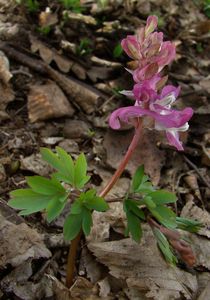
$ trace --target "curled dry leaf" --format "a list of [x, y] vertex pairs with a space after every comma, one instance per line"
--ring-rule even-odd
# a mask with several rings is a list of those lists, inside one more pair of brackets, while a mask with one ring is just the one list
[[72, 116], [74, 112], [73, 108], [60, 88], [52, 81], [48, 81], [46, 84], [42, 85], [34, 84], [36, 85], [31, 85], [30, 90], [28, 97], [28, 104], [29, 118], [31, 122], [35, 122], [41, 120], [45, 120], [51, 118], [56, 118], [64, 116]]
[[126, 280], [127, 286], [130, 289], [134, 289], [144, 293], [146, 297], [157, 300], [180, 299], [181, 295], [184, 295], [185, 299], [193, 299], [197, 291], [197, 283], [196, 276], [181, 270], [176, 267], [170, 267], [162, 257], [158, 249], [152, 232], [148, 225], [145, 225], [143, 229], [144, 230], [144, 234], [140, 244], [135, 243], [132, 239], [123, 239], [118, 241], [104, 242], [92, 242], [88, 244], [88, 248], [92, 251], [97, 258], [98, 261], [106, 265], [109, 269], [112, 276], [122, 280]]

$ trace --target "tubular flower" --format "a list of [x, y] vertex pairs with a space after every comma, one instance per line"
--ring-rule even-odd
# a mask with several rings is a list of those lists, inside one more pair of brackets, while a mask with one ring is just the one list
[[134, 99], [134, 105], [117, 109], [111, 115], [109, 121], [110, 126], [114, 129], [119, 129], [121, 125], [120, 122], [121, 121], [133, 124], [133, 118], [139, 118], [145, 116], [154, 119], [154, 128], [157, 130], [164, 130], [169, 143], [177, 148], [177, 150], [183, 150], [182, 144], [179, 140], [179, 132], [188, 130], [189, 125], [187, 123], [192, 116], [193, 110], [189, 107], [181, 111], [174, 110], [171, 106], [172, 106], [178, 96], [180, 91], [180, 87], [175, 87], [172, 85], [168, 85], [164, 86], [167, 80], [167, 76], [161, 77], [160, 72], [164, 66], [170, 63], [175, 58], [175, 46], [169, 41], [163, 42], [163, 32], [153, 32], [157, 26], [157, 17], [153, 16], [149, 16], [145, 28], [140, 28], [138, 31], [136, 36], [128, 36], [122, 40], [122, 46], [125, 51], [130, 57], [138, 62], [138, 68], [133, 71], [127, 70], [133, 75], [134, 85], [132, 91], [122, 91], [121, 93], [133, 99]]

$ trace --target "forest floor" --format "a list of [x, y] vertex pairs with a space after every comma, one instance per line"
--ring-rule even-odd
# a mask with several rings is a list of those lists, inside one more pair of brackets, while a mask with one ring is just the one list
[[[0, 223], [0, 299], [19, 299], [24, 300], [47, 299], [100, 299], [109, 300], [116, 299], [147, 300], [191, 299], [206, 300], [210, 299], [210, 142], [210, 25], [208, 1], [154, 0], [114, 0], [100, 1], [82, 0], [81, 5], [66, 10], [61, 1], [37, 1], [38, 6], [27, 5], [35, 1], [28, 1], [0, 0]], [[125, 69], [128, 59], [119, 46], [122, 38], [144, 25], [148, 15], [159, 16], [159, 30], [163, 31], [166, 39], [174, 42], [177, 47], [176, 60], [168, 67], [169, 82], [181, 86], [181, 93], [176, 107], [180, 109], [189, 106], [195, 111], [188, 132], [182, 135], [185, 151], [179, 152], [169, 146], [163, 134], [146, 129], [132, 158], [122, 176], [108, 196], [111, 209], [102, 215], [95, 213], [93, 230], [86, 240], [82, 238], [77, 258], [77, 270], [74, 284], [70, 290], [65, 287], [66, 264], [69, 245], [63, 238], [62, 227], [69, 210], [69, 205], [58, 219], [49, 224], [44, 213], [37, 213], [23, 218], [14, 210], [7, 205], [10, 190], [26, 187], [25, 176], [36, 175], [48, 176], [51, 169], [40, 157], [40, 147], [54, 148], [59, 145], [74, 157], [84, 151], [88, 161], [88, 172], [91, 177], [91, 186], [101, 191], [119, 164], [132, 138], [133, 129], [128, 126], [117, 132], [108, 127], [109, 114], [115, 109], [129, 104], [130, 100], [118, 92], [123, 89], [130, 89], [132, 85], [131, 77]], [[174, 208], [177, 214], [201, 221], [205, 225], [198, 234], [188, 235], [197, 259], [195, 266], [190, 268], [180, 261], [176, 267], [170, 267], [162, 258], [149, 228], [145, 226], [141, 244], [124, 237], [125, 221], [121, 199], [126, 193], [135, 170], [142, 163], [155, 186], [176, 192], [178, 200]]]

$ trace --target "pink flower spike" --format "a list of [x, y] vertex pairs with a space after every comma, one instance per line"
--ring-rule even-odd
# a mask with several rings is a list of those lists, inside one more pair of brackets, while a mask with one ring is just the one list
[[152, 33], [157, 27], [158, 23], [158, 18], [155, 16], [149, 16], [147, 19], [147, 21], [145, 29], [145, 37], [149, 35], [148, 34]]

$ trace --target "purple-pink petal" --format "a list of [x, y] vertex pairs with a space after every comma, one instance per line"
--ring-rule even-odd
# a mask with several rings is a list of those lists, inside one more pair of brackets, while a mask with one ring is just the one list
[[179, 133], [176, 131], [170, 132], [172, 131], [166, 131], [166, 136], [170, 145], [175, 147], [175, 149], [176, 147], [178, 151], [183, 151], [184, 149], [182, 145], [182, 143], [179, 139]]
[[160, 95], [160, 99], [161, 99], [165, 97], [170, 94], [173, 94], [175, 98], [177, 98], [180, 92], [180, 86], [176, 87], [172, 85], [169, 85], [165, 86], [162, 90]]
[[145, 34], [146, 36], [151, 33], [157, 28], [158, 22], [158, 18], [155, 16], [149, 16], [147, 19], [147, 21], [145, 29]]
[[162, 106], [162, 111], [166, 112], [168, 114], [160, 114], [160, 112], [156, 112], [161, 108], [159, 107], [156, 111], [148, 110], [150, 109], [145, 109], [139, 106], [131, 106], [129, 107], [119, 108], [112, 113], [109, 120], [109, 125], [114, 129], [118, 129], [120, 128], [120, 124], [119, 120], [124, 121], [122, 122], [130, 123], [130, 119], [133, 118], [138, 117], [142, 117], [144, 114], [153, 118], [165, 128], [178, 128], [184, 125], [191, 117], [194, 111], [190, 108], [185, 108], [184, 110], [180, 111], [165, 109]]
[[138, 44], [137, 38], [136, 36], [128, 35], [126, 38], [121, 41], [121, 45], [124, 51], [125, 51], [128, 56], [135, 60], [137, 60], [141, 58], [140, 47], [139, 42]]

